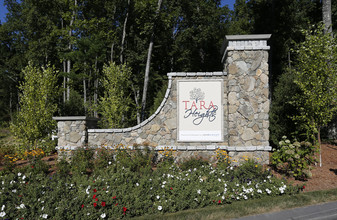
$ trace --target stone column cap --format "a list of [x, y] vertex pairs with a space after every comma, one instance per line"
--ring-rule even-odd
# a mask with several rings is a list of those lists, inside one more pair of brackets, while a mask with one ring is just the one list
[[53, 120], [60, 121], [76, 121], [91, 120], [101, 120], [98, 118], [93, 117], [81, 116], [60, 116], [56, 117], [53, 117]]
[[226, 35], [221, 49], [221, 54], [223, 54], [222, 61], [223, 63], [228, 50], [229, 51], [231, 51], [235, 50], [239, 51], [246, 50], [269, 50], [270, 48], [271, 47], [267, 45], [267, 40], [271, 38], [271, 34], [256, 34], [252, 35]]
[[225, 36], [225, 40], [229, 41], [232, 40], [236, 40], [234, 41], [241, 40], [247, 40], [245, 41], [254, 40], [268, 40], [271, 36], [271, 34], [255, 34], [253, 35], [227, 35]]

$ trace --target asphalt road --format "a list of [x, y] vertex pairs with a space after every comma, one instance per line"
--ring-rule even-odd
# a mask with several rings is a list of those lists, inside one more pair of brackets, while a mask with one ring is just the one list
[[298, 208], [283, 210], [283, 211], [267, 213], [259, 215], [249, 216], [237, 219], [240, 220], [337, 220], [337, 201], [334, 202], [332, 202], [315, 205], [307, 206]]

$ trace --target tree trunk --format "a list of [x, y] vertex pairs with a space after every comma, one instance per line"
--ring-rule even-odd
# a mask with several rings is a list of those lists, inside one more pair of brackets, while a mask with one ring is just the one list
[[319, 156], [320, 154], [320, 160], [319, 158], [320, 162], [320, 167], [322, 167], [322, 159], [321, 144], [321, 139], [320, 130], [320, 126], [318, 129], [317, 137], [320, 149]]
[[86, 85], [86, 81], [84, 76], [83, 78], [83, 101], [85, 112], [86, 113], [87, 112], [86, 105], [87, 100]]
[[123, 64], [124, 62], [124, 56], [123, 58], [124, 51], [124, 47], [126, 35], [126, 30], [127, 22], [129, 14], [130, 2], [130, 0], [128, 0], [128, 6], [126, 16], [124, 22], [123, 30], [122, 39], [121, 46], [120, 59], [120, 63]]
[[131, 84], [134, 95], [134, 97], [136, 105], [136, 110], [137, 124], [140, 124], [141, 123], [141, 119], [139, 111], [139, 106], [140, 108], [139, 104], [138, 99], [139, 101], [139, 89], [136, 90], [134, 87], [133, 83]]
[[[94, 88], [94, 105], [97, 106], [98, 94], [97, 96], [98, 86], [98, 76], [97, 63], [98, 63], [97, 59], [97, 55], [96, 54], [95, 63], [95, 71], [96, 75], [95, 73]], [[94, 110], [95, 108], [94, 113], [94, 117], [98, 117], [98, 113], [96, 109], [97, 109], [95, 106]]]
[[324, 29], [325, 29], [325, 33], [329, 33], [332, 34], [332, 24], [331, 7], [331, 0], [322, 0], [322, 12], [323, 22], [325, 26]]
[[12, 91], [12, 86], [10, 86], [10, 90], [9, 95], [10, 93], [9, 105], [9, 109], [10, 119], [12, 123], [13, 121], [12, 106], [12, 100], [13, 96]]
[[[146, 103], [147, 93], [149, 78], [149, 74], [151, 61], [151, 57], [153, 48], [154, 40], [154, 32], [155, 22], [153, 25], [153, 29], [152, 34], [150, 40], [147, 57], [144, 80], [143, 92], [141, 110], [141, 120], [144, 121], [145, 119], [145, 111]], [[160, 11], [162, 0], [158, 0], [158, 6], [156, 12], [156, 17], [157, 17]], [[156, 21], [157, 20], [153, 21], [156, 22]]]
[[110, 61], [113, 62], [114, 48], [114, 43], [112, 43], [111, 46]]
[[[68, 73], [66, 89], [67, 92], [66, 99], [68, 102], [70, 99], [70, 85], [69, 87], [70, 83], [70, 79], [69, 77], [71, 69], [71, 61], [69, 60], [67, 60], [67, 73]], [[71, 46], [70, 44], [69, 46]]]
[[[63, 80], [63, 103], [67, 102], [66, 101], [66, 78], [64, 75]], [[63, 61], [63, 72], [66, 73], [67, 71], [66, 65], [66, 61]]]
[[[67, 101], [71, 100], [70, 99], [70, 79], [69, 77], [71, 69], [71, 61], [69, 58], [67, 61], [67, 71], [68, 75], [67, 82]], [[74, 8], [73, 13], [69, 26], [70, 26], [69, 35], [69, 43], [68, 48], [70, 52], [72, 49], [71, 36], [72, 38], [72, 28], [75, 18], [76, 12]], [[75, 3], [75, 8], [77, 5], [77, 0], [75, 0], [74, 5]]]

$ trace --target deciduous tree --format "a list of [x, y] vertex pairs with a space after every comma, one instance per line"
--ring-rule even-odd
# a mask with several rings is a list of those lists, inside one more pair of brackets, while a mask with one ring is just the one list
[[24, 80], [20, 86], [21, 93], [20, 96], [20, 109], [18, 113], [17, 118], [14, 123], [11, 124], [11, 129], [15, 136], [29, 147], [35, 146], [41, 140], [51, 134], [52, 130], [55, 129], [56, 122], [52, 118], [53, 115], [57, 108], [55, 101], [57, 93], [56, 83], [57, 81], [57, 71], [52, 67], [48, 65], [46, 68], [40, 68], [35, 66], [30, 62], [28, 66], [23, 69]]
[[336, 101], [337, 95], [337, 55], [336, 40], [328, 33], [324, 33], [324, 28], [322, 24], [317, 27], [313, 26], [310, 30], [304, 31], [305, 37], [305, 41], [299, 45], [296, 51], [297, 55], [297, 60], [294, 66], [295, 82], [298, 86], [301, 92], [300, 94], [295, 97], [294, 103], [300, 114], [293, 118], [299, 121], [306, 129], [311, 138], [315, 133], [320, 146], [321, 144], [320, 131], [321, 127], [325, 125], [330, 121], [337, 110], [337, 105]]

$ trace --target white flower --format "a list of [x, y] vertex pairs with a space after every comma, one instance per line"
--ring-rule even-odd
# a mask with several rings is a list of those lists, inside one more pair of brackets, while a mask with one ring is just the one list
[[100, 215], [101, 218], [105, 218], [106, 216], [106, 214], [104, 213]]
[[197, 191], [198, 194], [201, 194], [201, 190], [199, 188]]
[[162, 206], [158, 206], [158, 210], [161, 211], [162, 210]]
[[161, 188], [164, 188], [165, 186], [166, 185], [162, 185]]
[[222, 197], [222, 200], [226, 199], [225, 198], [224, 194]]
[[48, 218], [48, 214], [44, 214], [43, 213], [42, 218], [47, 219]]
[[91, 193], [89, 191], [91, 187], [89, 185], [86, 190], [86, 194], [87, 194]]
[[14, 193], [16, 193], [18, 191], [15, 189], [11, 191]]
[[159, 201], [160, 197], [158, 194], [156, 197]]
[[23, 181], [26, 177], [25, 174], [22, 178]]
[[42, 212], [44, 209], [44, 205], [41, 209]]
[[218, 178], [218, 181], [221, 182], [221, 180], [222, 179]]
[[5, 205], [2, 205], [1, 211], [3, 211], [5, 209]]
[[139, 185], [139, 183], [136, 183], [137, 188]]
[[5, 212], [0, 212], [0, 217], [3, 217], [7, 214]]
[[163, 184], [164, 186], [166, 183], [166, 181], [164, 181]]
[[108, 164], [111, 165], [111, 163], [113, 162], [109, 161]]
[[87, 213], [87, 216], [91, 215], [89, 214], [91, 213]]
[[23, 175], [19, 172], [18, 175], [19, 176]]
[[259, 189], [256, 191], [261, 194], [263, 192], [261, 191], [263, 190]]

